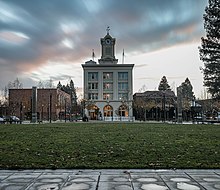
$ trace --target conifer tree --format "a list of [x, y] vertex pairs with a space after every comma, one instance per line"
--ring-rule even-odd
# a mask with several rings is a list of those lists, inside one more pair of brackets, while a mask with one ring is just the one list
[[190, 101], [192, 101], [194, 98], [193, 86], [192, 86], [190, 81], [187, 77], [186, 80], [181, 84], [182, 90], [182, 97]]
[[70, 83], [69, 87], [71, 98], [72, 104], [76, 105], [77, 103], [77, 99], [76, 90], [74, 86], [73, 80], [71, 80]]
[[159, 85], [158, 90], [161, 91], [171, 90], [170, 88], [170, 84], [169, 86], [167, 79], [166, 78], [166, 76], [163, 76], [161, 80]]
[[69, 94], [71, 99], [71, 113], [72, 113], [76, 112], [77, 108], [77, 100], [76, 89], [75, 89], [73, 80], [71, 80], [69, 84], [65, 85], [62, 85], [60, 81], [59, 82], [57, 85], [57, 88], [60, 89], [65, 92]]
[[214, 98], [220, 99], [220, 0], [209, 0], [208, 6], [207, 6], [205, 10], [205, 14], [203, 15], [204, 21], [204, 28], [206, 32], [206, 37], [202, 37], [201, 40], [201, 47], [199, 48], [200, 54], [200, 59], [203, 61], [204, 65], [203, 71], [204, 77], [204, 85], [208, 87], [208, 91], [213, 97]]
[[57, 83], [57, 88], [60, 89], [62, 89], [62, 86], [60, 80], [58, 84]]

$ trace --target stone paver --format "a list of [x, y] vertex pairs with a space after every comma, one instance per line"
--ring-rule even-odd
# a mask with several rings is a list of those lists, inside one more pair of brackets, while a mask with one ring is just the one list
[[135, 169], [131, 170], [64, 170], [59, 169], [57, 170], [20, 170], [22, 171], [14, 170], [0, 170], [0, 190], [220, 190], [220, 169], [216, 170], [150, 170], [146, 169], [138, 170]]

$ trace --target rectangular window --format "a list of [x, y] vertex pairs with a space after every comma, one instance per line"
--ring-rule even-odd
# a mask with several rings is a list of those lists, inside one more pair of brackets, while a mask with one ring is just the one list
[[88, 89], [91, 90], [97, 90], [98, 88], [98, 83], [88, 83]]
[[113, 73], [111, 72], [103, 72], [103, 80], [112, 80], [113, 78]]
[[89, 100], [97, 100], [98, 98], [98, 93], [89, 93], [88, 96]]
[[128, 100], [128, 94], [126, 93], [119, 93], [118, 95], [118, 99], [121, 100]]
[[126, 82], [119, 82], [118, 85], [118, 89], [121, 90], [128, 90], [128, 83]]
[[103, 93], [103, 100], [113, 100], [113, 93]]
[[110, 47], [105, 47], [105, 54], [109, 56], [111, 56], [112, 48]]
[[98, 79], [98, 72], [89, 72], [88, 75], [88, 80], [91, 81], [97, 81]]
[[103, 89], [106, 90], [113, 90], [113, 83], [103, 83]]
[[118, 72], [118, 80], [128, 80], [128, 72]]

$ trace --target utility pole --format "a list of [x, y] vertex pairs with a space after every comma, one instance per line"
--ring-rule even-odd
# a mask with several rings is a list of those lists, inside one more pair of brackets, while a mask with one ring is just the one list
[[177, 87], [177, 119], [178, 123], [182, 123], [183, 120], [182, 115], [182, 87], [180, 86], [181, 87]]
[[51, 124], [52, 111], [52, 95], [50, 91], [49, 102], [49, 115], [50, 113], [49, 121]]
[[65, 116], [65, 124], [66, 122], [66, 97], [65, 100], [65, 108], [64, 112]]

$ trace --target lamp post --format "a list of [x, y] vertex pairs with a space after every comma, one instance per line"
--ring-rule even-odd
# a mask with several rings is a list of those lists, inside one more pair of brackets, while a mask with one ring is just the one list
[[22, 124], [22, 109], [23, 105], [22, 107], [22, 102], [20, 102], [20, 124]]
[[177, 119], [178, 123], [182, 123], [182, 119], [183, 121], [182, 116], [182, 87], [180, 86], [178, 87], [177, 88]]
[[42, 103], [41, 110], [41, 120], [43, 123], [43, 109], [44, 105]]
[[146, 107], [144, 107], [144, 121], [146, 121]]
[[66, 122], [66, 97], [65, 100], [65, 107], [64, 114], [65, 116], [64, 115], [65, 119], [65, 124]]
[[49, 101], [49, 121], [51, 124], [52, 111], [52, 94], [50, 92]]
[[162, 103], [163, 115], [164, 116], [163, 119], [165, 123], [166, 117], [166, 99], [165, 92], [167, 91], [163, 91], [163, 102], [162, 100], [163, 105]]
[[144, 118], [142, 113], [142, 118], [145, 122], [146, 120], [146, 107], [142, 106], [141, 105], [142, 111], [143, 114], [144, 112]]

